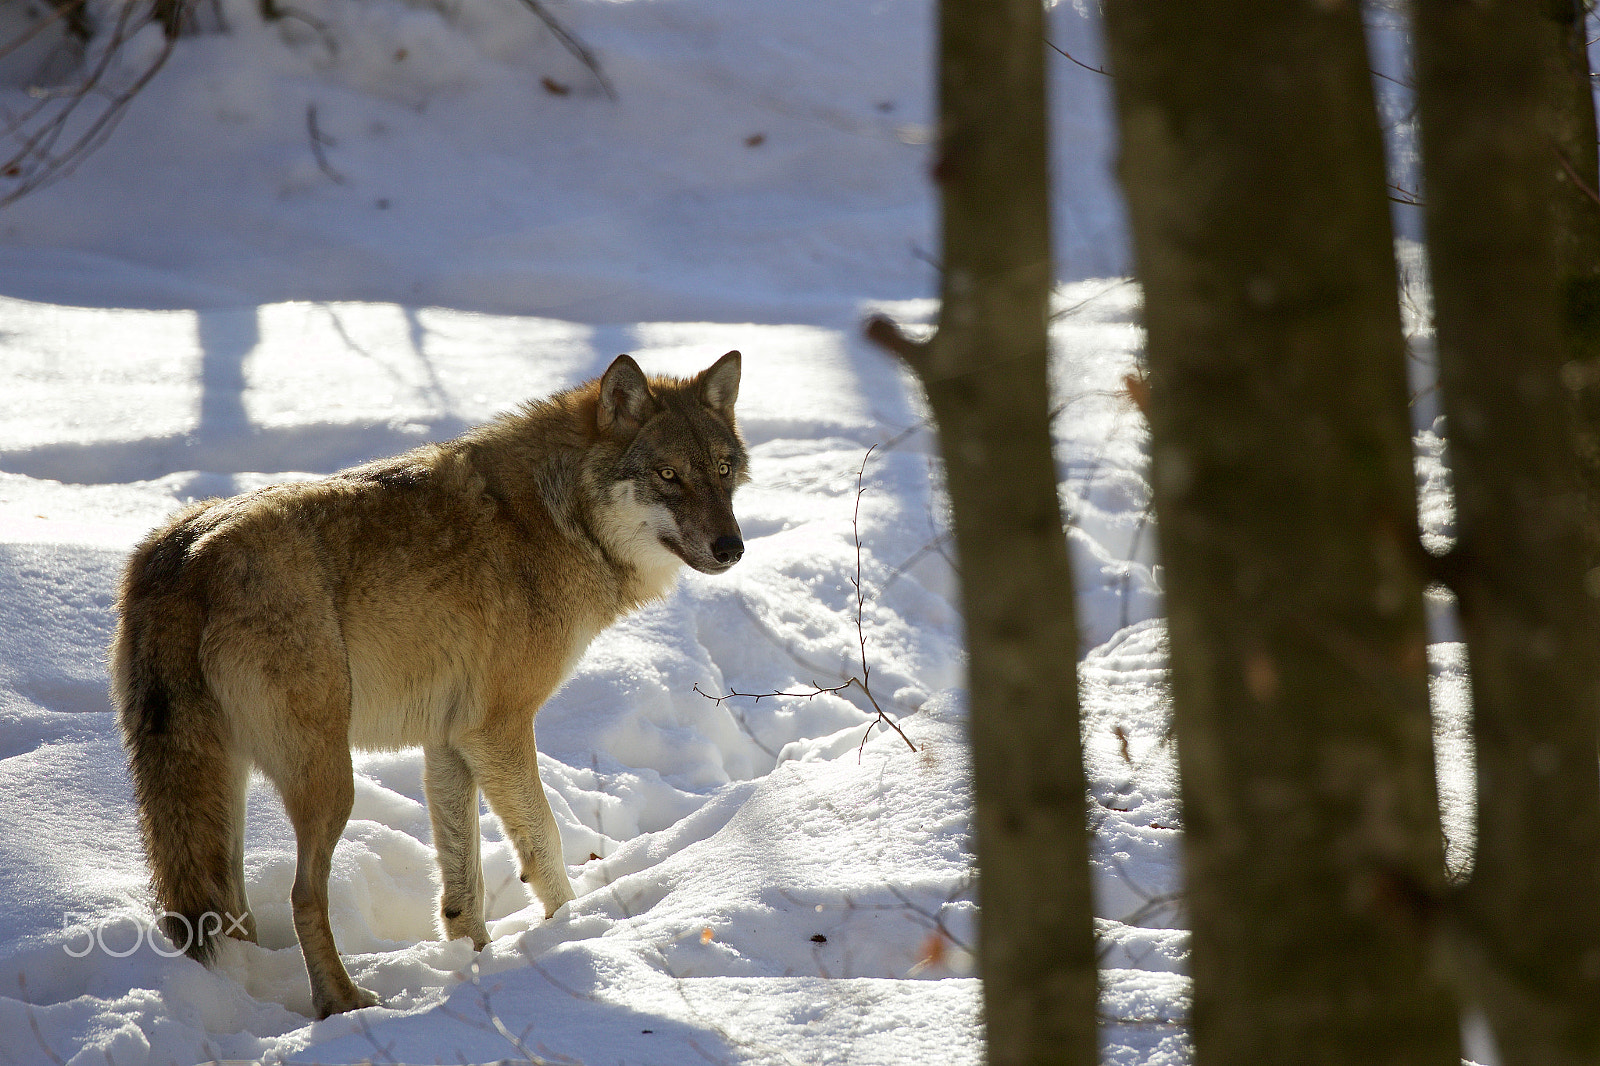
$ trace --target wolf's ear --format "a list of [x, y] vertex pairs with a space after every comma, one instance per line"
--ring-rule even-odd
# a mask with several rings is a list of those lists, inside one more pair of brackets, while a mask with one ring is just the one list
[[741, 373], [741, 353], [735, 350], [727, 353], [698, 376], [700, 395], [704, 403], [718, 412], [731, 422], [733, 418], [733, 409], [738, 396]]
[[657, 402], [641, 369], [629, 355], [622, 354], [615, 359], [601, 378], [596, 421], [601, 432], [624, 436], [635, 434], [657, 409]]

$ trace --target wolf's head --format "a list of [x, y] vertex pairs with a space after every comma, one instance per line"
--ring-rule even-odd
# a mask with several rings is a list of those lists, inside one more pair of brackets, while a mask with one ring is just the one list
[[740, 383], [741, 354], [732, 350], [692, 379], [647, 378], [632, 357], [620, 355], [600, 379], [596, 415], [599, 431], [625, 447], [612, 473], [611, 497], [614, 513], [623, 514], [677, 558], [705, 574], [723, 573], [739, 561], [745, 548], [731, 502], [732, 492], [748, 479], [746, 450], [737, 430], [734, 409]]

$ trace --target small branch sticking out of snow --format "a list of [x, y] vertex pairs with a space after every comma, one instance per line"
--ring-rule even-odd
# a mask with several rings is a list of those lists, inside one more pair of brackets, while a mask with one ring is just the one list
[[864, 592], [862, 580], [861, 541], [859, 527], [860, 502], [864, 492], [864, 470], [877, 445], [873, 445], [864, 456], [857, 478], [857, 489], [852, 524], [856, 553], [856, 572], [850, 583], [855, 589], [857, 602], [856, 623], [860, 653], [861, 670], [859, 676], [852, 676], [836, 686], [822, 686], [813, 680], [811, 690], [796, 692], [771, 691], [763, 693], [746, 693], [730, 689], [725, 695], [717, 696], [700, 689], [697, 683], [693, 686], [694, 691], [719, 704], [734, 697], [750, 698], [757, 702], [762, 699], [782, 696], [812, 699], [824, 693], [840, 693], [852, 687], [860, 688], [878, 716], [869, 726], [858, 750], [858, 761], [874, 724], [884, 726], [895, 731], [913, 752], [919, 750], [901, 728], [897, 721], [882, 708], [870, 687], [870, 664], [867, 653], [867, 640], [864, 630]]
[[320, 170], [336, 184], [344, 185], [346, 181], [346, 177], [329, 163], [323, 150], [324, 146], [334, 146], [336, 141], [321, 131], [318, 122], [316, 104], [307, 105], [306, 116], [309, 140], [314, 158]]
[[594, 76], [608, 99], [616, 102], [618, 96], [614, 87], [602, 70], [596, 57], [586, 45], [552, 16], [539, 0], [522, 0], [523, 4], [546, 25], [566, 49], [580, 61]]

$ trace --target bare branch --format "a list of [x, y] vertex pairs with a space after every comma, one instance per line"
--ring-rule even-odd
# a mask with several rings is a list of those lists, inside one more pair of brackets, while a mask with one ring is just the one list
[[[694, 691], [718, 704], [735, 697], [752, 699], [758, 703], [762, 699], [780, 697], [812, 699], [825, 693], [837, 694], [853, 687], [859, 688], [873, 708], [876, 718], [869, 725], [858, 750], [858, 760], [874, 726], [886, 727], [896, 732], [912, 752], [919, 750], [892, 716], [883, 709], [870, 687], [870, 669], [864, 625], [864, 594], [862, 572], [862, 546], [859, 528], [860, 501], [864, 493], [864, 471], [872, 453], [878, 446], [874, 445], [867, 450], [857, 474], [857, 490], [852, 523], [856, 554], [856, 572], [851, 581], [857, 600], [856, 621], [861, 669], [859, 674], [833, 686], [822, 686], [813, 680], [810, 691], [794, 692], [772, 691], [761, 693], [744, 693], [731, 689], [720, 697], [701, 689], [697, 683], [692, 686]], [[903, 337], [888, 319], [877, 316], [873, 321], [882, 321], [898, 336]]]
[[1425, 206], [1415, 190], [1409, 189], [1396, 183], [1388, 183], [1387, 188], [1395, 191], [1387, 194], [1387, 198], [1392, 202], [1410, 206]]
[[79, 16], [87, 0], [69, 0], [57, 6], [53, 5], [49, 13], [39, 18], [25, 31], [13, 38], [0, 48], [0, 59], [7, 57], [57, 22], [66, 19], [71, 24], [75, 18]]
[[618, 96], [609, 78], [605, 75], [592, 51], [579, 39], [551, 15], [540, 0], [522, 0], [523, 4], [531, 10], [551, 31], [568, 51], [578, 59], [594, 76], [609, 100], [616, 101]]
[[[5, 135], [20, 140], [17, 149], [0, 163], [0, 177], [18, 180], [18, 184], [0, 199], [1, 208], [32, 192], [66, 178], [111, 135], [133, 99], [161, 71], [176, 45], [176, 38], [164, 35], [163, 46], [128, 86], [117, 90], [105, 87], [105, 80], [124, 44], [155, 19], [150, 11], [124, 4], [98, 61], [77, 86], [61, 94], [38, 93], [39, 104], [9, 124]], [[105, 99], [104, 108], [64, 150], [55, 149], [79, 108], [91, 97]], [[135, 21], [135, 10], [142, 10], [143, 18]]]
[[336, 184], [346, 184], [346, 177], [328, 162], [322, 147], [335, 145], [336, 141], [322, 132], [318, 125], [316, 104], [307, 104], [306, 116], [308, 133], [312, 153], [320, 170]]
[[864, 333], [867, 339], [899, 357], [914, 369], [920, 372], [927, 362], [927, 343], [915, 341], [903, 332], [899, 326], [885, 315], [875, 314], [868, 319], [864, 326]]
[[278, 3], [274, 0], [261, 0], [262, 18], [273, 21], [290, 19], [303, 23], [314, 31], [320, 38], [332, 57], [337, 57], [340, 51], [338, 41], [327, 23], [312, 16], [294, 7]]
[[1063, 56], [1076, 65], [1086, 70], [1109, 77], [1114, 76], [1103, 68], [1090, 66], [1077, 59], [1046, 38], [1045, 42], [1049, 47]]
[[1099, 300], [1110, 293], [1134, 283], [1135, 278], [1129, 277], [1118, 280], [1092, 295], [1081, 300], [1074, 304], [1051, 313], [1050, 318], [1052, 322], [1069, 317], [1085, 307]]
[[48, 1043], [36, 1017], [34, 1007], [30, 1001], [25, 974], [18, 972], [17, 979], [20, 994], [31, 1030], [37, 1044], [49, 1060], [57, 1066], [66, 1066], [65, 1062]]
[[1600, 206], [1600, 193], [1585, 182], [1561, 148], [1553, 145], [1553, 149], [1564, 171], [1573, 182], [1575, 186], [1591, 200]]

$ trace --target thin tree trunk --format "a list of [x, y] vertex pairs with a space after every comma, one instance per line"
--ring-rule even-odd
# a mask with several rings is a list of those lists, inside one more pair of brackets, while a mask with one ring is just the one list
[[1166, 581], [1191, 922], [1196, 1060], [1209, 1066], [1260, 1063], [1458, 1065], [1458, 1019], [1446, 981], [1431, 968], [1436, 904], [1445, 896], [1443, 850], [1433, 772], [1423, 600], [1403, 347], [1382, 153], [1357, 5], [1225, 0], [1107, 0], [1106, 17], [1122, 144], [1121, 174], [1144, 294], [1155, 500]]
[[1473, 871], [1457, 916], [1464, 973], [1494, 1028], [1505, 1066], [1559, 1066], [1600, 1061], [1600, 771], [1597, 767], [1597, 726], [1600, 722], [1600, 646], [1581, 475], [1570, 429], [1571, 331], [1562, 306], [1573, 289], [1558, 207], [1569, 179], [1550, 120], [1562, 105], [1549, 70], [1568, 45], [1558, 26], [1529, 3], [1417, 0], [1414, 19], [1426, 217], [1444, 405], [1457, 502], [1458, 545], [1447, 563], [1457, 593], [1471, 665], [1478, 772], [1478, 833]]
[[922, 380], [938, 425], [952, 512], [967, 644], [981, 910], [979, 928], [988, 1048], [991, 1064], [1095, 1064], [1097, 987], [1087, 849], [1086, 788], [1080, 737], [1074, 597], [1049, 434], [1047, 362], [1048, 300], [1053, 278], [1049, 241], [1043, 18], [1040, 0], [943, 0], [940, 6], [941, 141], [935, 175], [942, 191], [944, 283], [938, 333], [928, 345], [910, 343], [885, 319], [874, 320], [868, 334], [906, 359]]

